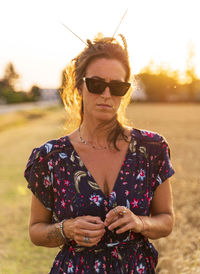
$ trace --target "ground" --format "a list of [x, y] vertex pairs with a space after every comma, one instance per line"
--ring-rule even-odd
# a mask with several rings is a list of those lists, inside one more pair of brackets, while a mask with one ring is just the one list
[[[39, 274], [48, 273], [54, 258], [60, 248], [50, 249], [41, 247], [37, 247], [30, 243], [28, 232], [28, 227], [31, 195], [30, 191], [26, 189], [26, 183], [23, 174], [26, 162], [33, 148], [42, 144], [48, 140], [65, 135], [64, 130], [65, 113], [62, 107], [53, 107], [46, 110], [28, 110], [19, 112], [0, 115], [0, 199], [1, 203], [0, 218], [0, 273], [3, 274]], [[200, 131], [199, 127], [200, 123], [200, 105], [196, 104], [146, 104], [132, 103], [127, 110], [127, 115], [133, 123], [134, 127], [155, 131], [165, 136], [170, 146], [172, 162], [176, 173], [171, 180], [173, 190], [174, 208], [176, 217], [176, 221], [174, 229], [171, 235], [153, 242], [159, 252], [159, 263], [157, 269], [157, 273], [162, 274], [192, 274], [200, 273], [200, 212], [199, 208], [200, 204], [199, 192], [200, 178]]]

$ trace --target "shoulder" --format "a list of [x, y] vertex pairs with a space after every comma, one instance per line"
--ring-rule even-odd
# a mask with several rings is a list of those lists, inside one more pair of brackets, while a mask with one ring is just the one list
[[28, 161], [27, 166], [27, 167], [33, 164], [34, 161], [37, 160], [41, 162], [45, 161], [44, 160], [44, 159], [48, 159], [53, 155], [56, 153], [60, 153], [62, 157], [62, 155], [63, 151], [67, 151], [67, 150], [69, 147], [68, 137], [67, 136], [57, 139], [49, 140], [40, 146], [33, 149]]
[[166, 139], [161, 135], [159, 133], [147, 130], [141, 129], [133, 129], [132, 131], [132, 135], [135, 140], [141, 143], [151, 144], [158, 145], [165, 143], [167, 143]]
[[139, 150], [145, 150], [148, 155], [157, 155], [156, 157], [166, 152], [170, 154], [170, 150], [167, 142], [164, 136], [163, 136], [156, 132], [140, 129], [133, 129], [132, 133], [133, 139], [136, 143]]

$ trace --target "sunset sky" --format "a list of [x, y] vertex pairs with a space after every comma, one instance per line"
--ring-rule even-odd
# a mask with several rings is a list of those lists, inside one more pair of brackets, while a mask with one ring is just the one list
[[85, 41], [88, 38], [92, 39], [98, 32], [102, 32], [106, 36], [112, 36], [127, 7], [128, 11], [117, 33], [123, 33], [127, 40], [132, 70], [133, 73], [137, 73], [152, 60], [157, 64], [161, 64], [174, 70], [184, 71], [186, 66], [186, 61], [189, 45], [193, 45], [195, 52], [195, 58], [194, 60], [198, 77], [200, 77], [200, 37], [199, 33], [200, 19], [200, 0], [125, 0], [121, 1], [113, 0], [103, 0], [99, 1], [91, 0], [75, 0], [71, 1], [63, 0], [25, 0], [6, 0], [0, 2], [0, 9], [1, 13], [0, 20], [0, 78], [2, 78], [6, 63], [12, 61], [17, 71], [21, 76], [18, 87], [27, 90], [34, 84], [38, 84], [41, 88], [55, 88], [59, 86], [61, 72], [68, 62], [80, 52], [85, 46], [80, 40], [63, 27], [62, 22], [70, 28]]

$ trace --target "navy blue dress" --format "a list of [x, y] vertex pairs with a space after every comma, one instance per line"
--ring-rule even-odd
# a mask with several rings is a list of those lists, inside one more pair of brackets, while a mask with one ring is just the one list
[[[25, 176], [28, 182], [28, 186], [34, 194], [52, 214], [52, 223], [61, 221], [64, 219], [74, 218], [85, 215], [98, 216], [104, 221], [105, 217], [109, 210], [119, 205], [125, 206], [131, 210], [135, 215], [150, 216], [150, 206], [152, 198], [157, 187], [174, 173], [170, 160], [168, 144], [163, 137], [156, 133], [143, 130], [132, 129], [132, 138], [126, 155], [111, 193], [108, 197], [103, 193], [94, 179], [87, 169], [71, 143], [68, 136], [55, 140], [51, 140], [40, 147], [33, 150], [26, 167]], [[127, 232], [120, 234], [106, 230], [106, 232], [101, 240], [96, 246], [88, 247], [78, 246], [75, 241], [71, 241], [69, 245], [64, 245], [61, 250], [57, 255], [50, 271], [51, 274], [62, 273], [76, 273], [84, 274], [99, 273], [103, 274], [110, 273], [128, 273], [132, 274], [137, 273], [155, 273], [155, 269], [158, 257], [158, 253], [148, 239], [139, 233]]]

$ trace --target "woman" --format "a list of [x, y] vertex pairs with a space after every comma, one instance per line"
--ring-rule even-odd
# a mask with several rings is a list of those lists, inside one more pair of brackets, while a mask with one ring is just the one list
[[157, 239], [169, 235], [172, 230], [174, 219], [170, 182], [168, 178], [174, 174], [169, 158], [169, 148], [163, 137], [156, 133], [132, 128], [126, 126], [124, 113], [131, 95], [131, 90], [129, 82], [130, 76], [130, 69], [125, 39], [122, 35], [123, 47], [114, 38], [98, 38], [92, 42], [88, 40], [88, 46], [73, 61], [65, 76], [64, 86], [61, 90], [63, 100], [72, 120], [68, 125], [78, 127], [68, 135], [57, 140], [50, 141], [40, 147], [33, 150], [25, 171], [25, 176], [28, 182], [28, 187], [33, 191], [29, 232], [32, 242], [36, 245], [50, 247], [56, 247], [64, 245], [56, 257], [50, 273], [154, 273], [157, 262], [157, 252], [147, 239]]

